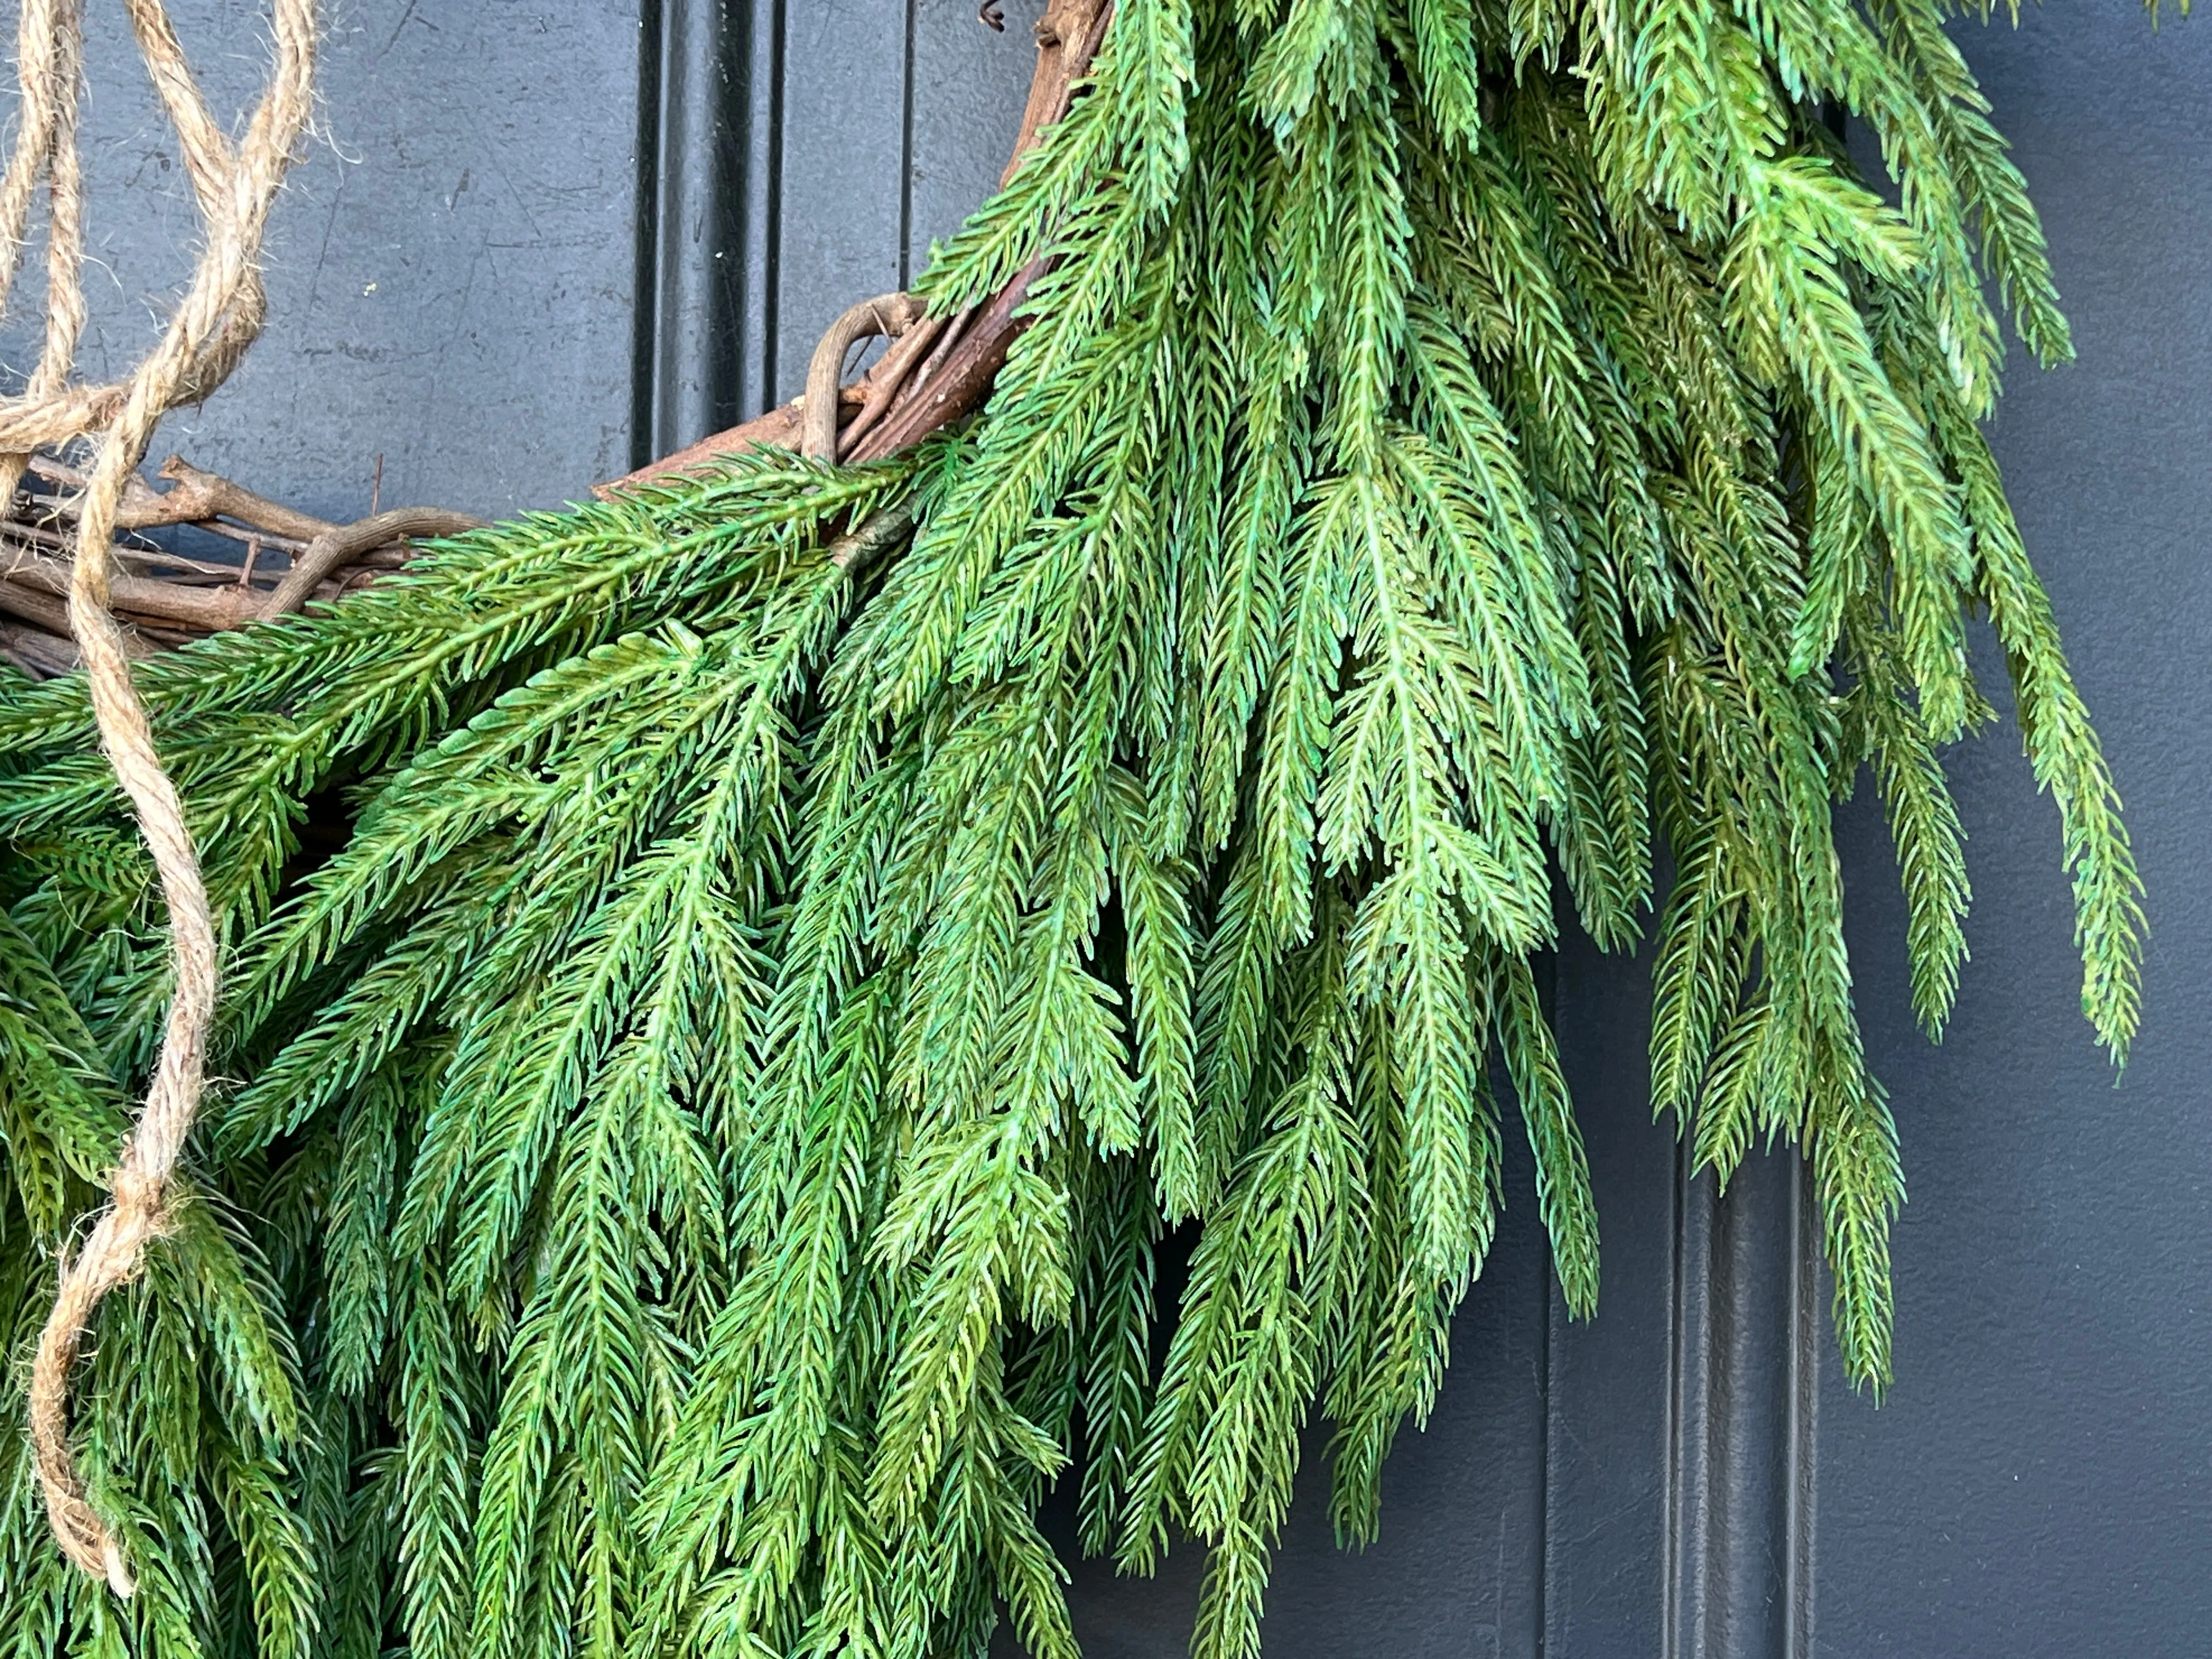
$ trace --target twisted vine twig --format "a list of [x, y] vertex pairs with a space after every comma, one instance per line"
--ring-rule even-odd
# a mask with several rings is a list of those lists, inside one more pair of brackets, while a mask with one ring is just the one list
[[[387, 510], [348, 524], [335, 524], [274, 501], [172, 455], [161, 470], [175, 487], [158, 493], [134, 475], [127, 485], [115, 522], [124, 532], [186, 525], [246, 544], [245, 559], [238, 563], [210, 563], [154, 546], [114, 545], [112, 556], [147, 574], [119, 574], [110, 581], [110, 609], [148, 644], [171, 644], [297, 611], [313, 599], [333, 598], [383, 570], [404, 565], [410, 539], [454, 535], [482, 523], [471, 516], [428, 506]], [[73, 494], [18, 497], [15, 514], [0, 520], [0, 651], [35, 678], [64, 672], [79, 665], [61, 605], [73, 581], [74, 527], [88, 478], [74, 469], [42, 455], [31, 460], [30, 470]], [[290, 568], [256, 572], [264, 552], [289, 556]]]

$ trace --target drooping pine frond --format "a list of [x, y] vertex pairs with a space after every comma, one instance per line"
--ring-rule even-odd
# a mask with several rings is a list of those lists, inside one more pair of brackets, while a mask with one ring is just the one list
[[[843, 471], [760, 451], [694, 479], [473, 534], [325, 613], [217, 637], [144, 665], [143, 685], [202, 846], [229, 957], [216, 1069], [229, 1082], [194, 1146], [195, 1194], [140, 1285], [106, 1309], [82, 1395], [82, 1468], [143, 1587], [116, 1604], [51, 1548], [28, 1472], [11, 1463], [0, 1519], [0, 1646], [13, 1653], [685, 1656], [981, 1655], [1002, 1607], [1039, 1659], [1073, 1655], [1060, 1569], [1035, 1520], [1048, 1483], [1075, 1483], [1085, 1546], [1141, 1570], [1180, 1532], [1211, 1551], [1196, 1651], [1249, 1659], [1310, 1410], [1327, 1417], [1340, 1533], [1372, 1534], [1382, 1460], [1442, 1386], [1449, 1321], [1494, 1237], [1506, 1135], [1525, 1135], [1568, 1307], [1595, 1305], [1598, 1228], [1580, 1135], [1532, 965], [1567, 917], [1609, 949], [1656, 930], [1652, 1096], [1724, 1179], [1758, 1140], [1802, 1147], [1819, 1189], [1847, 1371], [1877, 1390], [1888, 1376], [1888, 1225], [1902, 1192], [1897, 1139], [1855, 1018], [1832, 811], [1867, 768], [1895, 834], [1917, 1013], [1940, 1031], [1961, 972], [1967, 877], [1942, 746], [1989, 718], [1963, 645], [1976, 606], [2004, 645], [2028, 760], [2058, 805], [2095, 1035], [2121, 1059], [2135, 1030], [2141, 908], [2114, 790], [1977, 424], [1996, 395], [2002, 302], [2037, 356], [2069, 350], [2033, 213], [1969, 74], [1927, 0], [1594, 4], [1124, 0], [1073, 107], [932, 266], [927, 292], [949, 311], [1050, 256], [984, 412], [900, 460]], [[111, 1160], [166, 1000], [158, 901], [72, 682], [8, 684], [0, 717], [0, 1302], [20, 1342], [43, 1316], [54, 1256]], [[1877, 140], [1897, 202], [1856, 173], [1825, 118], [1840, 110]], [[1170, 1228], [1194, 1237], [1188, 1287], [1163, 1301], [1153, 1254]], [[338, 811], [344, 844], [309, 858], [301, 826]]]

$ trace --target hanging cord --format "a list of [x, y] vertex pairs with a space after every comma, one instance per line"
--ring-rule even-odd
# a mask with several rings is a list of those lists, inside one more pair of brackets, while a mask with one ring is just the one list
[[236, 151], [212, 117], [160, 0], [125, 0], [136, 38], [158, 95], [175, 128], [204, 225], [205, 245], [185, 299], [156, 348], [123, 383], [104, 387], [69, 387], [68, 374], [82, 321], [82, 187], [76, 154], [76, 111], [83, 89], [80, 0], [24, 0], [20, 49], [23, 121], [0, 189], [0, 301], [21, 253], [31, 199], [43, 175], [50, 204], [46, 351], [23, 398], [0, 401], [0, 476], [13, 490], [31, 449], [104, 433], [78, 507], [78, 540], [67, 605], [103, 747], [155, 862], [169, 915], [175, 989], [145, 1105], [112, 1178], [112, 1199], [72, 1261], [64, 1257], [58, 1296], [38, 1344], [29, 1389], [30, 1431], [52, 1530], [69, 1559], [127, 1597], [135, 1585], [118, 1541], [88, 1502], [69, 1449], [68, 1386], [81, 1342], [100, 1300], [138, 1273], [145, 1244], [166, 1228], [167, 1186], [196, 1113], [217, 980], [216, 945], [204, 881], [175, 788], [155, 753], [120, 630], [109, 609], [112, 540], [123, 495], [164, 413], [205, 398], [224, 380], [261, 328], [266, 305], [256, 262], [269, 212], [311, 114], [315, 36], [312, 0], [273, 0], [274, 70]]
[[[40, 359], [26, 388], [25, 404], [45, 404], [66, 388], [85, 319], [81, 279], [82, 252], [82, 185], [76, 139], [76, 121], [82, 77], [82, 14], [79, 0], [24, 0], [19, 30], [21, 130], [0, 189], [0, 308], [3, 310], [22, 255], [33, 195], [42, 175], [48, 185], [46, 329]], [[0, 454], [0, 503], [10, 500], [22, 477], [28, 455]]]

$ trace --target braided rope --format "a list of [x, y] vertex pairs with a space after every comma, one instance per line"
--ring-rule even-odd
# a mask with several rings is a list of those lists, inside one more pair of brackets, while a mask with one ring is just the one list
[[217, 988], [216, 945], [204, 881], [175, 788], [161, 763], [109, 604], [112, 540], [124, 491], [165, 412], [207, 396], [225, 380], [262, 327], [266, 305], [257, 262], [268, 216], [310, 115], [315, 33], [312, 0], [272, 0], [275, 68], [236, 149], [212, 117], [161, 0], [125, 0], [154, 88], [175, 128], [204, 226], [205, 245], [185, 297], [155, 349], [123, 383], [74, 388], [67, 383], [84, 316], [81, 287], [83, 194], [76, 143], [76, 112], [83, 91], [82, 0], [23, 0], [19, 45], [22, 119], [0, 189], [0, 305], [20, 262], [33, 198], [43, 178], [50, 209], [46, 350], [22, 398], [0, 401], [0, 481], [12, 492], [32, 449], [102, 434], [82, 501], [68, 608], [104, 750], [154, 858], [169, 914], [175, 989], [146, 1102], [112, 1178], [112, 1199], [72, 1261], [65, 1258], [58, 1297], [38, 1344], [29, 1388], [30, 1432], [52, 1528], [68, 1558], [126, 1597], [135, 1586], [119, 1544], [88, 1499], [69, 1449], [69, 1380], [82, 1340], [100, 1300], [138, 1273], [145, 1243], [165, 1230], [168, 1184], [199, 1103], [204, 1048]]

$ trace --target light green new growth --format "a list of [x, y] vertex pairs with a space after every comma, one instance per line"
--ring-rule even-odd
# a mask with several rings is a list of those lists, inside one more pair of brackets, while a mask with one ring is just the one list
[[[1856, 1023], [1832, 814], [1868, 768], [1896, 836], [1917, 1014], [1939, 1032], [1959, 981], [1967, 880], [1941, 747], [1989, 718], [1964, 646], [1970, 613], [1995, 625], [2033, 774], [2057, 802], [2096, 1037], [2122, 1059], [2137, 1022], [2138, 889], [2112, 783], [1977, 426], [1996, 395], [1999, 295], [2035, 356], [2069, 351], [2033, 210], [1933, 0], [1124, 0], [1073, 110], [931, 268], [940, 309], [984, 297], [1040, 252], [1058, 256], [983, 414], [898, 460], [842, 471], [761, 451], [696, 480], [474, 533], [325, 613], [205, 641], [140, 670], [204, 856], [228, 954], [216, 1074], [179, 1228], [105, 1310], [78, 1395], [82, 1466], [142, 1585], [118, 1603], [52, 1548], [21, 1436], [1, 1440], [0, 1653], [604, 1659], [979, 1659], [1002, 1608], [1037, 1659], [1073, 1656], [1060, 1570], [1034, 1517], [1048, 1482], [1073, 1483], [1085, 1545], [1141, 1571], [1184, 1533], [1211, 1551], [1196, 1654], [1249, 1659], [1310, 1411], [1327, 1419], [1340, 1533], [1372, 1536], [1384, 1456], [1437, 1396], [1452, 1315], [1495, 1234], [1506, 1136], [1525, 1134], [1568, 1308], [1595, 1306], [1598, 1234], [1584, 1156], [1532, 963], [1571, 921], [1616, 951], [1656, 929], [1652, 1095], [1723, 1180], [1755, 1144], [1794, 1143], [1815, 1172], [1847, 1373], [1875, 1390], [1889, 1376], [1888, 1227], [1902, 1194], [1894, 1132]], [[74, 683], [8, 683], [0, 711], [0, 1301], [19, 1352], [45, 1316], [58, 1249], [112, 1158], [166, 1000], [159, 903]], [[836, 532], [902, 503], [919, 528], [874, 562], [831, 559]], [[1827, 122], [1843, 112], [1880, 144], [1898, 204], [1862, 179]], [[1157, 1296], [1154, 1250], [1178, 1227], [1194, 1240], [1179, 1306]], [[318, 862], [299, 831], [343, 800], [350, 836]]]

